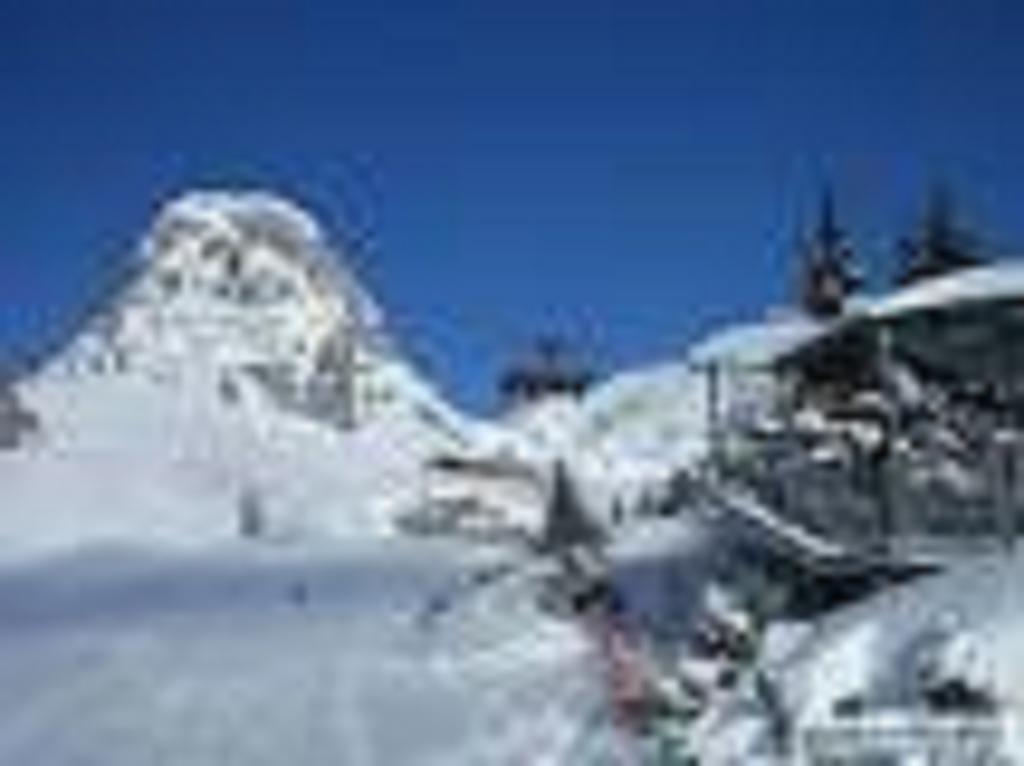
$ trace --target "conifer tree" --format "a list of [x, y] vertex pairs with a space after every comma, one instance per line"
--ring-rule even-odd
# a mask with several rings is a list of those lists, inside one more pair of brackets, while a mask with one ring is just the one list
[[590, 546], [600, 544], [604, 538], [604, 533], [601, 527], [588, 513], [566, 466], [559, 460], [555, 465], [544, 527], [541, 534], [541, 547], [551, 553], [562, 552], [576, 546]]
[[855, 266], [853, 250], [846, 234], [837, 222], [834, 199], [830, 189], [826, 188], [822, 194], [817, 224], [803, 247], [799, 286], [799, 297], [802, 308], [811, 316], [828, 319], [842, 313], [847, 297], [861, 285], [861, 279]]
[[901, 256], [897, 278], [898, 285], [907, 285], [923, 279], [939, 276], [964, 268], [979, 265], [985, 261], [976, 240], [960, 223], [953, 198], [947, 187], [936, 183], [929, 192], [917, 235], [900, 241], [899, 248]]

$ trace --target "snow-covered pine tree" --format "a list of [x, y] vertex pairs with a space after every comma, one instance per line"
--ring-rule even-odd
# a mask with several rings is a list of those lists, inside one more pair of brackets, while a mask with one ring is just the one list
[[798, 285], [800, 305], [809, 315], [820, 318], [831, 318], [842, 313], [847, 297], [860, 286], [862, 280], [855, 263], [853, 249], [844, 230], [838, 225], [833, 194], [827, 187], [822, 194], [817, 224], [802, 248], [802, 259]]
[[590, 515], [586, 509], [568, 469], [562, 461], [557, 461], [554, 467], [550, 495], [548, 500], [544, 527], [541, 533], [541, 546], [546, 552], [561, 553], [575, 547], [589, 547], [601, 544], [604, 539], [604, 531]]
[[939, 276], [960, 269], [981, 264], [985, 261], [976, 238], [959, 221], [954, 199], [947, 186], [936, 182], [929, 191], [918, 232], [914, 236], [901, 240], [898, 244], [900, 259], [896, 280], [899, 285], [904, 286], [923, 279]]

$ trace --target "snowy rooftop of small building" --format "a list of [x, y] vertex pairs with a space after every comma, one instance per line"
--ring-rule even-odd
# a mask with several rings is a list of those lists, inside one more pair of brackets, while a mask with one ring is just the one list
[[719, 363], [742, 366], [755, 366], [768, 365], [828, 331], [828, 325], [794, 312], [770, 317], [764, 321], [734, 325], [713, 334], [691, 350], [687, 361], [696, 365]]
[[908, 313], [970, 303], [1024, 298], [1024, 261], [1007, 261], [958, 271], [954, 273], [921, 281], [870, 302], [865, 306], [864, 315], [875, 318], [889, 318]]
[[730, 326], [712, 335], [696, 345], [688, 355], [688, 362], [697, 365], [717, 363], [740, 366], [764, 366], [797, 352], [802, 348], [855, 323], [896, 318], [918, 312], [988, 302], [1024, 299], [1024, 261], [1010, 261], [961, 270], [954, 273], [921, 281], [890, 293], [874, 297], [861, 296], [853, 300], [848, 313], [835, 321], [818, 321], [796, 312], [773, 315], [762, 321]]

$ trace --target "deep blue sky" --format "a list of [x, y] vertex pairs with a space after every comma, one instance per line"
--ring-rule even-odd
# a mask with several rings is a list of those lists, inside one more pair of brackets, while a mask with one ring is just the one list
[[160, 199], [192, 186], [255, 185], [279, 189], [308, 205], [359, 246], [358, 267], [391, 314], [402, 337], [462, 401], [487, 402], [493, 375], [509, 351], [539, 329], [561, 328], [612, 365], [667, 355], [720, 319], [749, 317], [787, 297], [796, 227], [811, 214], [822, 179], [833, 178], [843, 211], [876, 274], [884, 274], [891, 238], [913, 222], [921, 188], [937, 174], [953, 183], [973, 221], [1009, 252], [1024, 244], [1024, 98], [1024, 3], [936, 0], [633, 2], [288, 1], [0, 0], [0, 342], [6, 354], [37, 348], [64, 334], [122, 264]]

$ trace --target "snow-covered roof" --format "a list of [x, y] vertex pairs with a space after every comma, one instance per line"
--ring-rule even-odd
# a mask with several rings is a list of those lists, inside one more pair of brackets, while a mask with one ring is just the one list
[[947, 275], [921, 281], [873, 301], [865, 307], [865, 314], [870, 317], [882, 319], [913, 312], [969, 303], [1024, 298], [1024, 261], [1011, 261], [961, 270]]
[[922, 311], [963, 306], [977, 303], [1024, 299], [1024, 261], [1012, 261], [965, 269], [946, 275], [924, 280], [887, 294], [875, 297], [860, 297], [851, 303], [847, 314], [832, 322], [820, 322], [799, 314], [788, 314], [769, 318], [761, 322], [731, 326], [710, 336], [691, 351], [687, 360], [695, 365], [719, 362], [740, 366], [764, 366], [799, 351], [804, 347], [843, 330], [853, 324], [896, 318]]
[[692, 364], [724, 363], [742, 366], [757, 366], [769, 364], [827, 332], [827, 325], [798, 314], [788, 314], [783, 316], [769, 318], [761, 322], [735, 325], [715, 333], [692, 349], [688, 358]]

